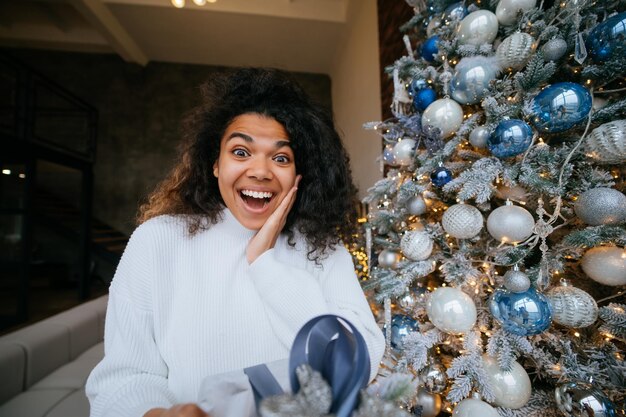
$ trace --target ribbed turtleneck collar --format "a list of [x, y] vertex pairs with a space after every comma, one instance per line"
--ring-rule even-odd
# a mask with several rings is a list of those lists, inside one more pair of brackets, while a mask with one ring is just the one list
[[225, 207], [221, 213], [221, 221], [215, 226], [225, 233], [236, 236], [240, 236], [250, 238], [256, 234], [257, 230], [252, 230], [245, 227], [240, 223], [234, 215], [229, 209]]

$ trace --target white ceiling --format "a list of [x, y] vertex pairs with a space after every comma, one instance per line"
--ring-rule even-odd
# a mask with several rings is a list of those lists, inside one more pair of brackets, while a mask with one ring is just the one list
[[177, 9], [167, 0], [0, 0], [0, 46], [52, 49], [72, 51], [116, 53], [127, 61], [143, 65], [153, 61], [232, 66], [273, 66], [292, 71], [328, 74], [331, 70], [337, 47], [345, 30], [349, 0], [218, 0], [200, 7], [187, 0], [185, 9]]

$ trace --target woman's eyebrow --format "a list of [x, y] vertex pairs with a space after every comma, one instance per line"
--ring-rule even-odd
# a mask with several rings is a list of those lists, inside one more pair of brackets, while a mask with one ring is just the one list
[[[232, 139], [238, 137], [243, 139], [247, 142], [250, 143], [254, 142], [254, 139], [250, 136], [244, 133], [238, 132], [232, 132], [225, 141], [227, 142]], [[275, 142], [275, 148], [277, 149], [281, 148], [285, 146], [290, 147], [290, 141], [288, 140], [279, 140]]]

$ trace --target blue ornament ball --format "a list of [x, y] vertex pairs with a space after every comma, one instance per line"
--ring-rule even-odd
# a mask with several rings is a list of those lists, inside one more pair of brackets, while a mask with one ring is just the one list
[[532, 121], [536, 128], [541, 131], [551, 133], [562, 132], [569, 129], [586, 118], [591, 110], [592, 106], [592, 99], [588, 90], [579, 84], [571, 82], [560, 82], [547, 87], [543, 90], [534, 98], [532, 106]]
[[516, 293], [503, 289], [496, 290], [489, 301], [489, 306], [491, 313], [506, 331], [521, 336], [526, 336], [540, 334], [550, 326], [552, 315], [550, 304], [546, 296], [538, 292], [532, 287], [524, 292]]
[[620, 46], [626, 47], [626, 12], [622, 12], [609, 18], [592, 29], [588, 36], [586, 44], [587, 44], [589, 54], [592, 59], [597, 62], [601, 62], [609, 60]]
[[414, 108], [418, 111], [423, 111], [432, 103], [436, 100], [437, 96], [435, 90], [431, 88], [423, 88], [416, 93], [413, 97], [413, 104]]
[[439, 39], [438, 34], [427, 39], [423, 44], [421, 50], [421, 54], [422, 58], [429, 62], [435, 61], [435, 57], [438, 53], [438, 48], [437, 43]]
[[393, 147], [389, 145], [388, 145], [384, 147], [382, 159], [383, 157], [383, 162], [388, 165], [394, 166], [398, 164], [397, 163], [395, 155], [393, 151]]
[[415, 79], [413, 80], [412, 80], [408, 88], [408, 92], [414, 97], [419, 91], [429, 86], [426, 80], [422, 79]]
[[[400, 314], [396, 314], [392, 316], [391, 323], [391, 337], [390, 344], [392, 348], [397, 349], [401, 349], [402, 347], [404, 338], [410, 333], [418, 330], [418, 324], [416, 320], [411, 317], [407, 315]], [[386, 335], [386, 326], [383, 329], [384, 334]]]
[[443, 19], [446, 25], [447, 24], [453, 21], [459, 21], [463, 19], [469, 13], [463, 2], [457, 2], [448, 6], [445, 10], [443, 14]]
[[512, 119], [508, 120], [503, 120], [499, 123], [494, 131], [489, 137], [487, 141], [488, 148], [493, 155], [499, 158], [505, 158], [514, 156], [522, 153], [526, 151], [532, 142], [533, 132], [531, 127], [524, 121], [517, 119]]
[[431, 180], [434, 185], [438, 187], [442, 187], [453, 179], [452, 172], [444, 167], [437, 167], [431, 174]]

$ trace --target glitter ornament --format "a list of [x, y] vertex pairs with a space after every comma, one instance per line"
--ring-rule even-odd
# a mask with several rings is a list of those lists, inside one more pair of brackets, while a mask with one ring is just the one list
[[421, 407], [421, 417], [435, 417], [440, 413], [442, 406], [442, 402], [440, 394], [434, 394], [430, 393], [424, 389], [420, 388], [417, 393], [415, 399], [415, 405]]
[[419, 372], [419, 380], [426, 390], [431, 393], [441, 393], [446, 389], [447, 381], [446, 370], [444, 366], [439, 363], [431, 362]]
[[438, 34], [427, 39], [423, 44], [420, 53], [423, 59], [429, 62], [434, 62], [438, 53], [438, 48], [437, 43], [439, 39]]
[[564, 415], [574, 417], [614, 417], [617, 415], [615, 406], [606, 396], [603, 392], [589, 384], [580, 382], [569, 382], [558, 386], [555, 390], [555, 401], [559, 409]]
[[626, 252], [623, 248], [611, 246], [597, 247], [588, 250], [581, 259], [581, 266], [586, 275], [595, 281], [602, 284], [610, 286], [617, 286], [626, 285]]
[[394, 146], [393, 151], [396, 163], [402, 165], [409, 165], [413, 163], [413, 161], [417, 144], [415, 140], [407, 138], [401, 140]]
[[467, 15], [460, 23], [457, 29], [457, 38], [459, 43], [463, 45], [472, 45], [479, 46], [483, 44], [491, 44], [496, 38], [498, 30], [498, 20], [495, 14], [487, 10], [477, 10]]
[[604, 225], [615, 225], [623, 223], [626, 219], [626, 195], [615, 189], [611, 188], [598, 187], [586, 191], [579, 196], [574, 205], [574, 209], [577, 216], [586, 223], [593, 226]]
[[626, 163], [626, 120], [616, 120], [604, 124], [594, 129], [584, 143], [586, 153], [590, 155], [597, 163], [604, 164], [622, 164]]
[[503, 289], [499, 289], [495, 291], [489, 300], [489, 308], [492, 315], [502, 326], [508, 332], [521, 336], [526, 336], [539, 334], [546, 330], [550, 325], [551, 321], [551, 313], [549, 301], [543, 294], [539, 293], [532, 287], [526, 291], [521, 293], [515, 293]]
[[425, 213], [427, 209], [427, 206], [425, 201], [421, 195], [417, 195], [412, 197], [407, 201], [406, 206], [408, 213], [412, 215], [421, 215]]
[[544, 61], [556, 61], [560, 59], [567, 51], [567, 42], [560, 38], [554, 38], [545, 43], [542, 47], [541, 50], [544, 56]]
[[593, 28], [587, 37], [587, 46], [589, 50], [589, 54], [592, 59], [597, 62], [602, 62], [613, 58], [614, 53], [621, 48], [626, 47], [626, 12], [622, 12], [607, 19]]
[[384, 249], [379, 253], [378, 258], [378, 263], [380, 267], [387, 268], [394, 268], [399, 260], [400, 256], [397, 252], [388, 249]]
[[518, 155], [526, 151], [532, 142], [533, 132], [531, 127], [524, 121], [517, 119], [501, 120], [495, 130], [489, 137], [487, 143], [489, 149], [492, 154], [499, 158], [505, 158]]
[[432, 172], [430, 177], [433, 184], [437, 187], [442, 187], [453, 179], [452, 172], [444, 167], [441, 166], [437, 168]]
[[587, 89], [579, 84], [571, 82], [560, 82], [549, 86], [542, 90], [532, 101], [532, 122], [538, 130], [544, 132], [555, 133], [562, 132], [571, 128], [586, 118], [591, 110], [592, 102], [591, 95]]
[[[407, 315], [399, 314], [394, 314], [391, 320], [391, 335], [390, 344], [393, 349], [402, 349], [403, 343], [404, 338], [410, 333], [418, 330], [418, 324], [416, 320], [411, 317]], [[383, 334], [386, 334], [386, 329], [383, 325]]]
[[400, 246], [403, 254], [408, 258], [415, 261], [421, 261], [427, 259], [432, 252], [433, 246], [433, 241], [429, 235], [423, 231], [408, 231], [403, 236], [401, 240]]
[[509, 270], [504, 274], [503, 279], [503, 283], [506, 289], [514, 293], [521, 293], [527, 291], [530, 287], [531, 283], [529, 277], [525, 273], [520, 271], [518, 266], [516, 264], [513, 269]]
[[499, 23], [504, 26], [510, 26], [515, 24], [518, 19], [518, 12], [532, 9], [536, 4], [536, 0], [500, 0], [496, 8], [496, 12], [495, 14]]
[[488, 90], [490, 81], [494, 80], [498, 74], [498, 69], [493, 58], [479, 56], [462, 58], [456, 66], [450, 85], [451, 96], [458, 102], [462, 104], [474, 104], [479, 102], [484, 96]]
[[516, 361], [512, 361], [510, 371], [505, 371], [501, 369], [496, 359], [487, 355], [483, 355], [483, 366], [493, 389], [495, 398], [493, 402], [497, 406], [515, 409], [523, 407], [528, 401], [531, 395], [531, 381], [525, 369]]
[[483, 227], [483, 223], [484, 221], [482, 215], [478, 209], [470, 205], [464, 204], [455, 204], [447, 209], [443, 215], [441, 223], [446, 232], [453, 237], [461, 239], [467, 239], [472, 238], [479, 234]]
[[477, 319], [477, 313], [475, 304], [471, 297], [461, 290], [456, 288], [446, 287], [438, 287], [432, 294], [426, 305], [426, 309], [429, 319], [435, 327], [444, 332], [452, 334], [464, 333], [472, 329]]
[[497, 48], [496, 55], [499, 65], [503, 68], [518, 70], [522, 69], [525, 66], [536, 47], [535, 39], [529, 34], [521, 32], [517, 32], [504, 39]]
[[580, 328], [589, 326], [596, 321], [598, 314], [598, 307], [594, 298], [583, 290], [569, 285], [562, 285], [551, 289], [546, 294], [551, 304], [552, 316], [553, 321], [564, 326], [571, 328]]
[[468, 398], [461, 401], [456, 405], [452, 414], [452, 417], [499, 417], [498, 413], [492, 406], [487, 403], [483, 401], [478, 397], [473, 398]]
[[507, 201], [505, 206], [498, 207], [489, 214], [487, 221], [487, 227], [488, 231], [493, 238], [501, 242], [512, 244], [522, 242], [532, 235], [535, 222], [531, 213], [522, 207], [513, 205], [510, 201]]
[[486, 148], [488, 139], [490, 135], [490, 131], [489, 128], [482, 126], [478, 126], [472, 130], [469, 136], [469, 141], [472, 146], [479, 148]]
[[463, 110], [457, 102], [448, 98], [443, 98], [435, 101], [427, 107], [422, 115], [422, 126], [432, 126], [440, 130], [440, 136], [443, 138], [449, 137], [459, 129], [463, 121]]

